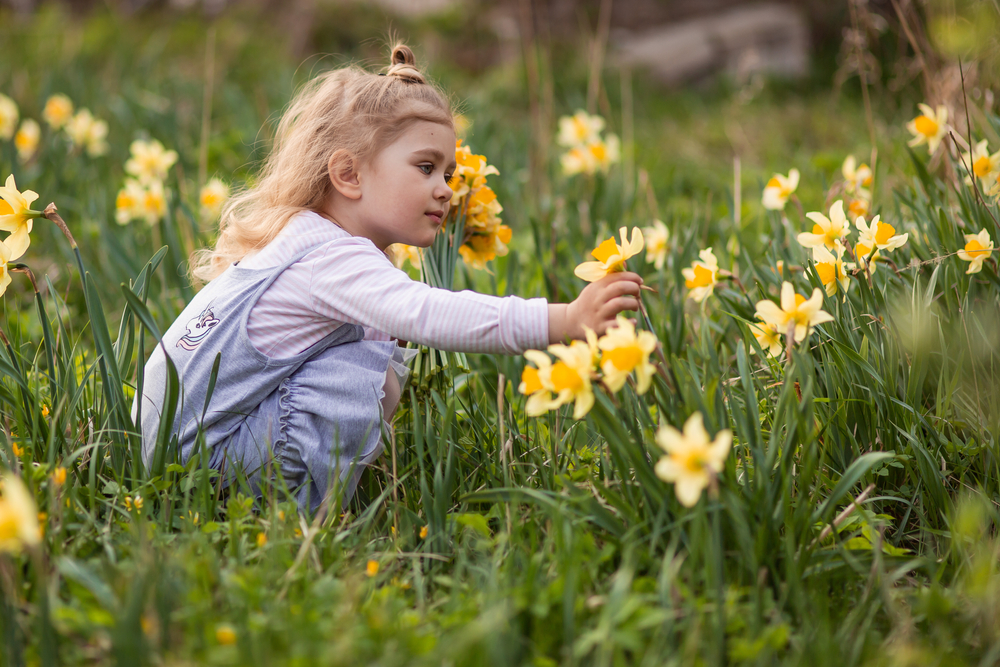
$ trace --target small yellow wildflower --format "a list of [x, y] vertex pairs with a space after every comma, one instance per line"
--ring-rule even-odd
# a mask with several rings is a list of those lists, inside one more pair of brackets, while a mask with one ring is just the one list
[[806, 217], [813, 221], [814, 225], [811, 232], [800, 233], [797, 237], [799, 243], [808, 248], [814, 248], [818, 246], [824, 246], [831, 251], [835, 249], [837, 243], [843, 243], [850, 229], [849, 223], [845, 215], [842, 200], [836, 200], [830, 208], [830, 219], [819, 212], [806, 212]]
[[653, 263], [657, 271], [662, 269], [666, 259], [669, 246], [669, 230], [663, 222], [657, 219], [653, 221], [652, 226], [645, 227], [642, 229], [646, 245], [646, 263]]
[[644, 242], [642, 231], [638, 228], [633, 228], [631, 234], [631, 240], [626, 240], [627, 227], [620, 227], [621, 246], [617, 243], [613, 237], [602, 242], [591, 254], [597, 261], [584, 262], [577, 266], [574, 272], [576, 276], [588, 282], [594, 282], [612, 273], [624, 271], [626, 261], [643, 250]]
[[[126, 509], [130, 511], [134, 508], [134, 509], [138, 510], [142, 509], [144, 503], [142, 497], [137, 494], [134, 498], [131, 496], [125, 496], [125, 503]], [[194, 523], [197, 523], [197, 516], [195, 515]], [[184, 517], [180, 517], [183, 519]]]
[[815, 264], [815, 272], [824, 286], [827, 295], [833, 297], [839, 289], [844, 295], [844, 301], [847, 297], [847, 292], [850, 286], [850, 279], [846, 272], [843, 260], [844, 247], [838, 243], [836, 256], [821, 245], [813, 249], [813, 257]]
[[969, 267], [965, 274], [973, 274], [981, 271], [983, 263], [990, 255], [993, 250], [994, 246], [993, 242], [987, 230], [983, 229], [979, 234], [968, 234], [964, 235], [966, 242], [965, 247], [957, 252], [959, 258], [970, 263]]
[[59, 466], [53, 471], [51, 475], [51, 479], [53, 483], [56, 487], [60, 487], [64, 485], [66, 481], [67, 476], [67, 472], [65, 467]]
[[419, 534], [420, 539], [424, 539], [427, 537], [428, 533], [428, 526], [425, 525], [421, 527]]
[[41, 413], [43, 418], [47, 418], [49, 416], [50, 412], [49, 408], [48, 406], [43, 404], [41, 409]]
[[795, 326], [792, 334], [795, 340], [790, 342], [805, 340], [814, 326], [834, 320], [830, 314], [822, 310], [823, 294], [819, 288], [815, 288], [811, 297], [807, 299], [803, 296], [795, 293], [793, 285], [785, 280], [782, 285], [780, 306], [769, 300], [759, 301], [756, 305], [756, 316], [766, 324], [771, 325], [783, 334], [787, 334], [792, 326]]
[[892, 251], [904, 245], [908, 239], [908, 234], [896, 235], [895, 230], [891, 225], [880, 221], [880, 216], [876, 215], [868, 226], [863, 217], [856, 218], [855, 224], [860, 233], [858, 241], [855, 247], [856, 256], [867, 257], [871, 252], [876, 247], [880, 250]]
[[72, 102], [66, 95], [60, 94], [54, 94], [48, 98], [42, 113], [43, 120], [51, 127], [57, 130], [63, 128], [69, 121], [72, 117], [74, 108]]
[[10, 98], [0, 92], [0, 139], [9, 140], [13, 137], [18, 125], [19, 115], [19, 110], [16, 103]]
[[36, 120], [30, 119], [24, 119], [15, 135], [14, 142], [19, 158], [22, 162], [26, 162], [32, 158], [36, 152], [40, 141], [40, 127]]
[[944, 137], [947, 131], [948, 109], [940, 104], [936, 111], [926, 104], [920, 103], [917, 107], [922, 111], [920, 115], [907, 123], [906, 128], [914, 136], [907, 144], [912, 147], [924, 144], [928, 145], [928, 154], [933, 154]]
[[701, 412], [694, 412], [683, 426], [683, 433], [668, 425], [661, 426], [655, 437], [656, 443], [667, 453], [655, 464], [655, 472], [660, 479], [674, 483], [677, 498], [685, 507], [693, 507], [700, 498], [702, 490], [708, 486], [712, 478], [723, 470], [725, 459], [731, 447], [732, 431], [720, 430], [714, 439], [710, 439], [704, 428]]
[[656, 349], [657, 341], [656, 335], [649, 331], [636, 331], [631, 321], [623, 316], [619, 315], [615, 326], [608, 329], [605, 335], [598, 340], [598, 348], [602, 351], [601, 360], [604, 384], [613, 392], [619, 391], [624, 385], [629, 374], [634, 370], [637, 378], [637, 393], [641, 395], [649, 389], [655, 368], [649, 361], [649, 355]]
[[981, 187], [985, 190], [989, 190], [1000, 175], [1000, 151], [990, 154], [988, 150], [988, 141], [984, 139], [976, 144], [971, 152], [963, 152], [962, 157], [962, 170], [965, 174], [965, 183], [972, 186], [972, 179], [969, 172], [980, 181]]
[[378, 574], [380, 567], [379, 561], [374, 560], [368, 560], [366, 567], [366, 575], [369, 577], [374, 577]]
[[699, 252], [699, 260], [694, 261], [691, 267], [682, 269], [682, 274], [685, 279], [685, 287], [689, 290], [688, 297], [700, 303], [713, 294], [714, 288], [718, 283], [718, 261], [713, 252], [713, 248], [708, 248]]
[[229, 195], [229, 186], [217, 178], [212, 178], [200, 189], [199, 198], [200, 208], [203, 219], [209, 220], [213, 220], [219, 217], [222, 207]]
[[169, 170], [177, 160], [178, 154], [172, 150], [166, 150], [162, 143], [157, 140], [144, 141], [136, 139], [130, 146], [131, 157], [125, 163], [125, 171], [138, 179], [140, 183], [147, 184], [164, 180], [167, 176]]
[[18, 554], [24, 546], [34, 546], [40, 542], [40, 534], [37, 509], [33, 496], [20, 478], [7, 472], [0, 479], [0, 553], [4, 552]]
[[788, 200], [796, 189], [800, 179], [800, 175], [798, 169], [792, 168], [789, 172], [787, 177], [777, 173], [776, 172], [767, 183], [763, 191], [762, 200], [762, 205], [769, 210], [783, 210]]
[[[760, 323], [753, 323], [749, 325], [752, 333], [763, 351], [773, 357], [779, 356], [782, 350], [781, 335], [776, 326], [772, 324]], [[751, 349], [751, 353], [756, 353], [756, 349]]]
[[42, 213], [31, 209], [29, 205], [38, 198], [38, 194], [30, 190], [18, 192], [13, 173], [7, 179], [4, 187], [0, 187], [0, 196], [3, 200], [0, 204], [0, 230], [12, 232], [3, 242], [9, 250], [9, 257], [4, 261], [13, 261], [21, 257], [30, 245], [29, 235], [32, 229], [33, 219], [41, 217]]
[[237, 639], [236, 631], [228, 624], [218, 625], [216, 629], [216, 640], [220, 645], [224, 645], [226, 646], [235, 644]]
[[[24, 453], [24, 448], [19, 446], [15, 443], [13, 443], [12, 446], [13, 455], [18, 458], [22, 457]], [[5, 264], [7, 262], [3, 261], [1, 262]], [[2, 251], [2, 248], [0, 248], [0, 251]], [[2, 260], [2, 257], [0, 257], [0, 260]], [[5, 289], [5, 286], [2, 288]]]
[[262, 548], [267, 544], [268, 540], [267, 534], [263, 532], [257, 533], [256, 539], [257, 547]]

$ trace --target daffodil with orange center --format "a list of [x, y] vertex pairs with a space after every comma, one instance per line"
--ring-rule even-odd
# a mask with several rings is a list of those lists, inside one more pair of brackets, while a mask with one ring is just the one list
[[573, 401], [574, 405], [573, 419], [582, 419], [591, 409], [595, 401], [591, 380], [598, 352], [596, 336], [593, 331], [586, 329], [587, 341], [574, 340], [569, 345], [555, 344], [548, 347], [548, 352], [558, 359], [548, 372], [548, 380], [555, 395], [553, 407], [567, 404]]
[[115, 217], [118, 224], [124, 225], [135, 219], [143, 217], [143, 212], [142, 208], [145, 198], [145, 188], [134, 179], [126, 179], [124, 186], [117, 194], [116, 199], [116, 206]]
[[854, 155], [848, 155], [842, 165], [842, 174], [844, 178], [844, 189], [849, 194], [856, 194], [859, 198], [869, 199], [870, 195], [867, 189], [871, 186], [873, 179], [872, 169], [866, 164], [857, 165]]
[[595, 173], [597, 169], [597, 164], [593, 154], [586, 146], [578, 146], [570, 149], [560, 157], [560, 162], [564, 176], [572, 176], [582, 173], [591, 174]]
[[699, 252], [699, 260], [694, 261], [691, 267], [682, 269], [682, 273], [685, 279], [685, 287], [689, 290], [688, 297], [700, 303], [713, 294], [714, 287], [718, 282], [718, 261], [713, 252], [713, 248], [708, 248]]
[[906, 128], [914, 136], [907, 144], [912, 147], [927, 144], [929, 155], [934, 153], [947, 132], [948, 111], [945, 106], [939, 105], [936, 111], [926, 104], [918, 104], [921, 114], [906, 124]]
[[620, 161], [620, 142], [617, 136], [613, 134], [608, 134], [606, 139], [596, 141], [587, 145], [586, 150], [589, 151], [592, 160], [587, 163], [592, 166], [594, 171], [599, 170], [604, 173], [607, 173], [611, 165]]
[[22, 162], [26, 162], [32, 158], [37, 150], [39, 144], [41, 132], [39, 124], [34, 119], [24, 119], [15, 135], [14, 142], [19, 158]]
[[457, 140], [455, 156], [456, 162], [456, 169], [449, 184], [453, 191], [451, 202], [451, 207], [458, 207], [463, 197], [485, 186], [488, 175], [500, 174], [496, 167], [488, 164], [485, 156], [473, 154], [469, 146], [462, 144], [461, 140]]
[[574, 272], [576, 276], [588, 282], [595, 282], [612, 273], [624, 271], [626, 261], [643, 250], [644, 246], [644, 238], [642, 232], [639, 228], [633, 228], [631, 234], [631, 240], [627, 240], [627, 227], [620, 227], [621, 244], [617, 243], [613, 237], [607, 239], [590, 253], [597, 261], [584, 262], [577, 266]]
[[508, 226], [500, 224], [498, 219], [495, 224], [491, 224], [485, 228], [472, 227], [466, 229], [466, 242], [459, 248], [459, 252], [465, 262], [473, 268], [482, 270], [486, 268], [486, 262], [493, 260], [498, 256], [504, 256], [508, 254], [508, 245], [512, 237], [512, 231]]
[[528, 350], [524, 352], [525, 359], [534, 364], [534, 366], [525, 366], [518, 389], [521, 394], [529, 397], [526, 403], [525, 409], [527, 416], [539, 416], [558, 406], [553, 397], [554, 388], [551, 381], [552, 363], [548, 355], [540, 350]]
[[152, 181], [146, 186], [138, 209], [141, 215], [150, 226], [154, 225], [160, 221], [166, 212], [166, 194], [162, 182], [158, 181]]
[[814, 225], [811, 232], [800, 233], [797, 237], [799, 243], [808, 248], [814, 248], [818, 246], [824, 246], [831, 251], [835, 250], [837, 242], [842, 244], [851, 228], [845, 214], [842, 200], [836, 200], [830, 208], [830, 217], [828, 218], [820, 212], [806, 212], [806, 217], [813, 221]]
[[704, 427], [701, 412], [694, 412], [683, 426], [683, 433], [668, 425], [661, 426], [655, 437], [656, 443], [667, 453], [655, 464], [655, 473], [660, 479], [674, 484], [676, 496], [683, 506], [692, 507], [699, 501], [702, 492], [716, 475], [722, 472], [732, 443], [732, 431], [720, 430], [714, 439], [710, 438]]
[[568, 148], [586, 145], [598, 141], [606, 123], [603, 118], [597, 115], [591, 115], [582, 110], [578, 110], [573, 116], [565, 116], [559, 119], [559, 130], [556, 142], [561, 146]]
[[18, 191], [14, 177], [10, 175], [7, 179], [4, 187], [0, 187], [0, 196], [3, 200], [0, 204], [0, 229], [11, 233], [3, 242], [9, 251], [9, 256], [6, 261], [14, 261], [21, 257], [30, 245], [30, 234], [34, 219], [42, 216], [42, 213], [31, 209], [29, 205], [38, 198], [38, 194], [30, 190]]
[[966, 185], [972, 185], [972, 176], [978, 179], [983, 190], [989, 190], [1000, 175], [1000, 151], [990, 154], [988, 150], [988, 141], [984, 139], [976, 144], [971, 152], [966, 152], [962, 154], [963, 171], [965, 171], [965, 181]]
[[8, 472], [0, 478], [0, 552], [17, 554], [25, 547], [37, 545], [40, 541], [40, 531], [37, 506], [30, 492], [19, 477]]
[[69, 121], [72, 117], [74, 108], [71, 100], [65, 94], [54, 94], [48, 98], [42, 113], [43, 120], [51, 127], [56, 130], [63, 128]]
[[[763, 351], [773, 357], [779, 356], [783, 348], [781, 340], [781, 335], [776, 326], [770, 324], [760, 323], [753, 323], [749, 325], [752, 333]], [[751, 353], [755, 353], [756, 349], [751, 349]]]
[[957, 252], [959, 258], [970, 263], [969, 267], [965, 274], [973, 274], [981, 271], [983, 263], [991, 254], [994, 248], [994, 244], [987, 230], [983, 229], [980, 233], [974, 235], [970, 234], [964, 235], [966, 242], [965, 247]]
[[125, 164], [125, 171], [137, 178], [139, 182], [145, 185], [157, 181], [164, 181], [170, 169], [178, 159], [178, 155], [176, 151], [165, 149], [162, 143], [157, 140], [144, 141], [136, 139], [130, 146], [131, 157]]
[[836, 256], [821, 245], [813, 249], [813, 257], [815, 264], [815, 272], [824, 286], [827, 295], [833, 297], [839, 290], [844, 296], [845, 301], [847, 297], [847, 292], [850, 286], [850, 279], [846, 272], [843, 260], [844, 246], [837, 244]]
[[602, 351], [600, 363], [604, 384], [613, 392], [619, 391], [624, 385], [630, 373], [634, 371], [636, 375], [636, 390], [639, 395], [644, 394], [650, 386], [652, 377], [655, 372], [655, 366], [649, 362], [649, 356], [656, 348], [657, 338], [651, 331], [636, 331], [631, 321], [623, 316], [619, 315], [615, 326], [609, 329], [598, 341], [598, 348]]
[[105, 154], [108, 148], [106, 140], [108, 132], [108, 125], [106, 121], [96, 119], [88, 109], [81, 109], [67, 122], [64, 128], [67, 136], [73, 145], [81, 149], [85, 149], [89, 156], [95, 157]]
[[908, 239], [908, 234], [897, 235], [895, 229], [889, 224], [880, 221], [880, 216], [876, 215], [872, 220], [869, 226], [862, 217], [857, 218], [855, 224], [860, 233], [855, 249], [856, 256], [867, 257], [875, 247], [881, 250], [892, 251], [904, 245]]
[[19, 110], [16, 103], [12, 99], [1, 93], [0, 94], [0, 139], [9, 140], [13, 137], [18, 125], [19, 115]]
[[848, 205], [848, 213], [851, 218], [855, 219], [859, 217], [867, 216], [871, 207], [871, 203], [869, 200], [860, 198], [854, 198], [849, 200]]
[[769, 210], [783, 210], [790, 197], [795, 191], [799, 182], [800, 176], [799, 171], [793, 168], [789, 172], [787, 176], [775, 173], [765, 186], [762, 197], [762, 205]]
[[209, 220], [213, 220], [219, 217], [223, 205], [229, 196], [229, 186], [221, 180], [217, 178], [212, 178], [202, 187], [199, 193], [199, 197], [200, 211], [203, 219]]
[[756, 316], [766, 324], [774, 326], [782, 334], [792, 333], [795, 342], [804, 340], [815, 326], [834, 320], [830, 314], [822, 310], [823, 293], [819, 288], [815, 288], [812, 295], [809, 299], [795, 292], [793, 285], [785, 280], [782, 285], [780, 306], [769, 300], [759, 301], [756, 305]]
[[663, 222], [657, 219], [653, 221], [652, 226], [644, 227], [643, 232], [646, 248], [646, 263], [653, 263], [657, 270], [661, 270], [664, 265], [669, 247], [669, 230]]

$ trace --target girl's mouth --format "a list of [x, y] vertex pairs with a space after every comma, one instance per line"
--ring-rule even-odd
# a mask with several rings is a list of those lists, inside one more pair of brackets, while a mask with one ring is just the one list
[[437, 223], [440, 224], [443, 219], [444, 213], [443, 211], [435, 211], [431, 212], [428, 212], [425, 214]]

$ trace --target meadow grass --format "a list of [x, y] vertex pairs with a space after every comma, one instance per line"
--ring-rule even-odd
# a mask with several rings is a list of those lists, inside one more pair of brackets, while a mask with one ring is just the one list
[[[0, 352], [0, 463], [25, 479], [44, 515], [42, 544], [19, 555], [0, 555], [0, 664], [615, 664], [995, 664], [1000, 658], [997, 435], [1000, 431], [1000, 294], [995, 257], [974, 276], [954, 253], [980, 228], [998, 239], [997, 205], [977, 200], [950, 159], [930, 162], [923, 146], [908, 150], [903, 123], [915, 114], [906, 98], [877, 104], [873, 211], [910, 239], [871, 275], [854, 273], [847, 298], [827, 297], [823, 308], [835, 317], [777, 358], [766, 356], [749, 330], [758, 300], [777, 298], [783, 280], [807, 295], [822, 282], [795, 234], [811, 229], [804, 211], [828, 212], [848, 152], [870, 161], [865, 114], [857, 99], [816, 86], [801, 95], [777, 82], [754, 94], [733, 85], [667, 95], [635, 75], [607, 72], [602, 110], [612, 131], [633, 138], [607, 176], [564, 178], [557, 146], [536, 146], [521, 64], [499, 65], [471, 76], [442, 62], [429, 64], [473, 124], [466, 141], [501, 171], [490, 179], [514, 233], [509, 253], [480, 273], [460, 265], [455, 283], [489, 293], [571, 299], [584, 287], [572, 269], [619, 227], [646, 226], [657, 216], [670, 228], [669, 254], [660, 271], [637, 256], [629, 262], [657, 292], [645, 294], [643, 325], [659, 339], [663, 359], [649, 393], [596, 391], [595, 407], [580, 421], [568, 407], [530, 418], [518, 390], [524, 359], [476, 354], [438, 390], [412, 385], [395, 419], [395, 435], [346, 511], [303, 516], [285, 496], [280, 477], [256, 500], [242, 482], [224, 492], [204, 456], [175, 462], [166, 430], [153, 468], [142, 467], [129, 409], [144, 358], [196, 289], [186, 276], [189, 251], [212, 242], [214, 225], [197, 212], [198, 179], [216, 174], [237, 185], [249, 176], [295, 83], [338, 57], [294, 61], [277, 34], [249, 31], [239, 16], [222, 16], [215, 24], [215, 70], [208, 144], [201, 143], [206, 35], [200, 22], [184, 17], [159, 24], [99, 12], [79, 21], [50, 8], [6, 30], [0, 89], [36, 119], [48, 95], [59, 91], [110, 122], [109, 153], [92, 159], [46, 129], [37, 159], [22, 165], [8, 141], [0, 150], [0, 174], [56, 203], [79, 246], [79, 253], [49, 220], [36, 219], [25, 262], [39, 290], [19, 272], [3, 297], [5, 346]], [[735, 443], [715, 486], [689, 509], [656, 474], [658, 426], [680, 426], [698, 411], [710, 433], [731, 429]], [[156, 225], [115, 223], [115, 201], [132, 139], [156, 138], [181, 155], [168, 177], [168, 212]], [[557, 117], [586, 105], [586, 71], [568, 59], [551, 67], [552, 108], [542, 118], [553, 142]], [[689, 300], [682, 270], [709, 246], [732, 276], [701, 304]], [[773, 172], [802, 171], [797, 200], [780, 213], [763, 210], [759, 193]], [[995, 138], [1000, 122], [990, 115], [976, 134]], [[733, 155], [740, 156], [740, 207], [735, 206]]]

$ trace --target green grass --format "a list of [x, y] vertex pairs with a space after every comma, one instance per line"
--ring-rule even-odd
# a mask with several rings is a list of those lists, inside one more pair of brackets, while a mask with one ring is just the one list
[[[3, 329], [11, 345], [0, 352], [0, 464], [25, 478], [46, 516], [44, 544], [33, 553], [0, 556], [0, 664], [596, 664], [989, 665], [1000, 657], [997, 513], [1000, 416], [1000, 286], [995, 258], [973, 277], [952, 253], [964, 245], [962, 234], [987, 228], [998, 241], [997, 205], [985, 208], [940, 168], [928, 174], [925, 150], [905, 148], [914, 99], [876, 100], [877, 167], [874, 210], [910, 238], [872, 278], [854, 276], [847, 301], [828, 297], [823, 307], [836, 317], [780, 361], [762, 359], [747, 328], [759, 299], [776, 297], [782, 279], [771, 268], [779, 258], [801, 294], [819, 285], [794, 234], [811, 225], [789, 204], [786, 219], [760, 208], [760, 189], [773, 172], [802, 171], [799, 196], [805, 211], [828, 211], [827, 194], [847, 153], [869, 160], [868, 127], [859, 100], [814, 86], [804, 95], [774, 83], [749, 100], [725, 84], [702, 92], [663, 93], [632, 74], [633, 114], [624, 113], [620, 72], [605, 75], [609, 127], [640, 139], [608, 177], [564, 179], [554, 145], [531, 167], [532, 130], [524, 74], [518, 62], [468, 72], [442, 56], [429, 68], [461, 102], [473, 126], [468, 142], [501, 170], [492, 180], [515, 238], [489, 274], [458, 270], [458, 282], [488, 293], [571, 298], [584, 286], [571, 272], [606, 231], [649, 224], [654, 207], [671, 230], [671, 253], [662, 272], [633, 259], [657, 293], [644, 299], [667, 363], [648, 394], [600, 392], [588, 418], [575, 422], [568, 411], [527, 418], [517, 387], [524, 359], [469, 354], [470, 372], [454, 376], [447, 391], [409, 395], [397, 413], [395, 446], [366, 474], [348, 512], [304, 517], [282, 496], [280, 480], [257, 504], [240, 489], [220, 495], [215, 476], [198, 460], [143, 469], [127, 409], [142, 360], [155, 341], [146, 328], [166, 329], [193, 292], [184, 265], [191, 249], [211, 242], [213, 230], [196, 215], [206, 33], [197, 17], [69, 17], [50, 7], [30, 21], [5, 22], [0, 89], [36, 119], [48, 94], [59, 91], [111, 123], [109, 156], [87, 159], [46, 134], [39, 159], [23, 167], [7, 143], [0, 148], [0, 174], [56, 203], [78, 242], [87, 288], [70, 245], [47, 220], [36, 220], [25, 262], [42, 288], [37, 297], [21, 273], [3, 297]], [[294, 60], [279, 34], [231, 14], [216, 19], [217, 68], [206, 171], [239, 184], [266, 149], [268, 131], [298, 80], [340, 58]], [[731, 428], [735, 444], [714, 494], [688, 510], [655, 474], [654, 430], [663, 422], [678, 427], [699, 410], [710, 432]], [[181, 155], [167, 183], [174, 194], [167, 220], [154, 227], [114, 222], [114, 205], [131, 139], [156, 137]], [[723, 282], [703, 306], [687, 301], [681, 272], [709, 245], [740, 281]], [[584, 105], [587, 72], [578, 65], [555, 69], [549, 137], [559, 116]], [[348, 50], [348, 29], [377, 31], [362, 14], [351, 14], [331, 37], [331, 51]], [[458, 17], [405, 26], [417, 37], [457, 33]], [[823, 539], [820, 534], [869, 485], [867, 500]], [[733, 155], [742, 167], [740, 223], [733, 212]], [[345, 57], [369, 58], [378, 45], [364, 43]], [[69, 472], [61, 488], [49, 476], [59, 465]]]

